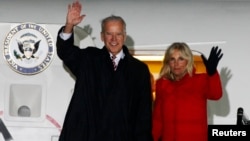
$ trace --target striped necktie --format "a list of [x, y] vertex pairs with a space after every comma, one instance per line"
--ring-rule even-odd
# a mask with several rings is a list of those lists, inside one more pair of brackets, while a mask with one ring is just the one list
[[117, 66], [115, 62], [116, 56], [114, 55], [111, 57], [114, 69], [115, 71], [117, 68]]

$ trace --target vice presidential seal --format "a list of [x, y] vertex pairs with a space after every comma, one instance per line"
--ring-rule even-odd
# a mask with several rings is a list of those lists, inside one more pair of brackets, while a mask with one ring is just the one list
[[23, 23], [18, 25], [11, 29], [9, 33], [7, 35], [4, 41], [4, 57], [7, 62], [12, 69], [17, 72], [26, 75], [31, 75], [39, 73], [46, 69], [52, 61], [54, 53], [54, 43], [52, 38], [48, 31], [43, 27], [40, 25], [33, 23]]

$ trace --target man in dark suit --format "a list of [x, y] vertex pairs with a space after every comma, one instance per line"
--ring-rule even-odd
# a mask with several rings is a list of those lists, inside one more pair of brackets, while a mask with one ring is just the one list
[[[67, 111], [59, 141], [152, 141], [151, 133], [152, 103], [150, 73], [147, 65], [129, 54], [128, 48], [124, 44], [126, 37], [126, 23], [121, 17], [112, 15], [102, 20], [102, 25], [101, 38], [104, 43], [103, 48], [89, 47], [82, 49], [74, 45], [73, 27], [77, 25], [84, 19], [85, 15], [81, 15], [81, 11], [82, 5], [78, 0], [69, 5], [65, 26], [64, 26], [59, 30], [57, 40], [57, 51], [58, 55], [63, 62], [69, 69], [76, 79], [74, 92]], [[116, 66], [114, 70], [112, 59], [111, 58], [115, 55], [114, 63]]]

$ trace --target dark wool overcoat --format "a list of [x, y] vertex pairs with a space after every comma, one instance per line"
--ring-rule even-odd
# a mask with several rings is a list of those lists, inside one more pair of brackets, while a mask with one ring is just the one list
[[67, 111], [59, 141], [151, 141], [152, 139], [151, 133], [152, 103], [152, 99], [150, 77], [150, 73], [147, 65], [130, 55], [126, 46], [123, 46], [124, 58], [120, 60], [117, 70], [114, 72], [110, 56], [105, 46], [103, 48], [89, 47], [82, 49], [73, 45], [74, 41], [74, 36], [71, 36], [70, 39], [64, 41], [59, 36], [62, 30], [62, 28], [58, 31], [57, 44], [57, 53], [59, 57], [75, 77], [76, 81], [73, 95]]

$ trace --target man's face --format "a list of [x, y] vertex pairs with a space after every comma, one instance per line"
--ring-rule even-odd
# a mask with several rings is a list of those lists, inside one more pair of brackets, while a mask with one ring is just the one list
[[101, 38], [104, 43], [105, 46], [107, 47], [108, 51], [115, 55], [116, 54], [122, 49], [122, 45], [123, 46], [126, 39], [126, 32], [124, 30], [123, 24], [119, 21], [110, 21], [106, 23], [104, 28], [104, 32], [101, 33]]

